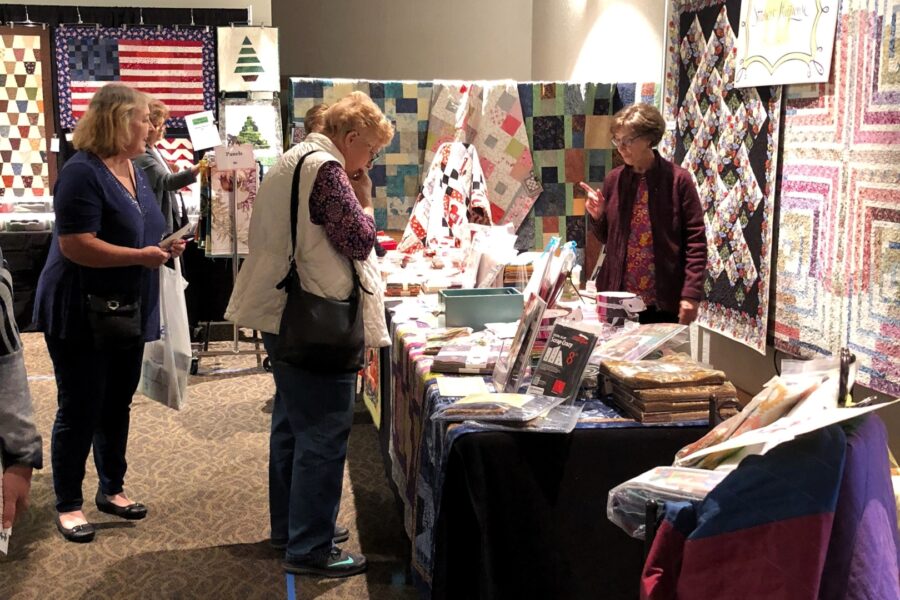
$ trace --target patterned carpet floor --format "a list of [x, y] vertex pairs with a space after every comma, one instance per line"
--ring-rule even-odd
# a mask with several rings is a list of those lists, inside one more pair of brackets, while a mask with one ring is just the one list
[[[11, 600], [42, 598], [67, 599], [180, 599], [207, 598], [275, 599], [287, 597], [286, 579], [280, 568], [281, 554], [268, 547], [267, 464], [270, 399], [275, 389], [271, 375], [256, 369], [254, 356], [203, 357], [199, 375], [191, 378], [187, 406], [178, 413], [138, 395], [133, 402], [128, 454], [129, 468], [125, 491], [148, 506], [150, 513], [145, 521], [128, 522], [100, 513], [92, 503], [97, 481], [90, 457], [84, 488], [86, 515], [99, 529], [93, 543], [80, 545], [65, 542], [55, 529], [49, 445], [56, 404], [56, 386], [43, 338], [38, 334], [25, 334], [26, 361], [39, 430], [44, 437], [45, 468], [34, 473], [30, 510], [14, 528], [8, 557], [0, 557], [0, 598]], [[400, 510], [388, 486], [378, 446], [377, 432], [364, 408], [358, 404], [350, 442], [339, 521], [352, 532], [344, 548], [365, 553], [371, 566], [366, 574], [342, 580], [296, 578], [297, 599], [411, 599], [417, 597], [408, 579], [408, 543], [403, 532]]]

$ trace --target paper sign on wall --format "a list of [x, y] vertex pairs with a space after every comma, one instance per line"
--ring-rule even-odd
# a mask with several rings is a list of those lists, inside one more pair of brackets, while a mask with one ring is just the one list
[[735, 88], [800, 83], [828, 82], [834, 42], [839, 0], [798, 0], [774, 2], [770, 0], [743, 0], [737, 44]]

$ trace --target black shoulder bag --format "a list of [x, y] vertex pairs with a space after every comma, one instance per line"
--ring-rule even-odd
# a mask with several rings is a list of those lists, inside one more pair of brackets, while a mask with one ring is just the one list
[[290, 266], [287, 275], [276, 287], [287, 291], [287, 303], [281, 317], [278, 337], [272, 360], [320, 373], [346, 373], [360, 370], [364, 366], [365, 343], [359, 278], [352, 264], [353, 288], [347, 300], [333, 300], [315, 295], [302, 288], [294, 256], [296, 247], [299, 197], [299, 177], [303, 162], [313, 151], [302, 156], [294, 171], [291, 195], [291, 247]]

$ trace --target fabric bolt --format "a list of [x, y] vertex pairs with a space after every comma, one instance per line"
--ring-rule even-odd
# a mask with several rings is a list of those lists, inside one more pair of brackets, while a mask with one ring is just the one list
[[14, 197], [45, 197], [50, 195], [56, 174], [56, 160], [48, 160], [49, 140], [54, 136], [53, 119], [53, 107], [50, 94], [51, 86], [50, 60], [52, 55], [48, 31], [19, 27], [0, 27], [0, 59], [5, 67], [0, 78], [0, 184], [0, 212], [4, 212], [3, 205]]
[[119, 82], [145, 92], [166, 103], [172, 113], [166, 123], [170, 129], [185, 129], [185, 115], [206, 110], [216, 110], [216, 73], [214, 33], [207, 28], [179, 27], [125, 27], [59, 26], [55, 33], [55, 52], [60, 125], [70, 131], [86, 109], [95, 91], [108, 83]]
[[283, 138], [279, 100], [275, 99], [268, 101], [227, 98], [220, 101], [219, 114], [219, 127], [222, 140], [229, 144], [253, 144], [254, 158], [265, 167], [273, 165], [282, 154]]
[[841, 3], [830, 80], [821, 84], [786, 86], [785, 133], [783, 143], [783, 171], [779, 212], [774, 324], [772, 328], [775, 348], [799, 356], [832, 355], [845, 345], [855, 353], [859, 362], [858, 383], [887, 394], [900, 396], [900, 305], [897, 301], [897, 282], [900, 275], [900, 181], [896, 177], [900, 158], [900, 81], [897, 50], [900, 32], [896, 25], [900, 4], [897, 0], [871, 2], [848, 0]]
[[510, 81], [481, 82], [438, 81], [434, 84], [430, 115], [427, 128], [426, 164], [431, 164], [435, 153], [443, 143], [460, 141], [472, 144], [477, 150], [487, 184], [486, 193], [490, 202], [493, 222], [500, 224], [511, 223], [518, 229], [542, 189], [533, 172], [533, 162], [518, 85]]
[[218, 89], [225, 92], [258, 91], [280, 92], [280, 78], [278, 46], [278, 28], [268, 27], [231, 27], [217, 27], [218, 85]]
[[625, 291], [634, 293], [641, 297], [647, 306], [652, 306], [656, 304], [654, 265], [653, 237], [648, 206], [648, 193], [646, 177], [641, 177], [631, 218], [630, 232], [627, 246], [624, 285]]
[[740, 0], [712, 0], [692, 1], [672, 0], [669, 11], [667, 61], [663, 114], [668, 126], [659, 152], [692, 173], [704, 208], [709, 262], [705, 282], [706, 299], [701, 305], [699, 323], [761, 352], [765, 349], [768, 312], [770, 271], [781, 88], [734, 88], [736, 31]]
[[378, 229], [403, 230], [408, 221], [419, 192], [420, 182], [426, 165], [425, 152], [432, 93], [432, 83], [424, 81], [390, 81], [330, 79], [290, 78], [290, 91], [291, 123], [302, 126], [306, 111], [314, 105], [323, 102], [332, 104], [353, 91], [361, 91], [369, 95], [395, 127], [395, 137], [384, 149], [384, 156], [374, 164], [369, 173], [373, 183], [372, 195]]
[[451, 141], [440, 146], [424, 179], [422, 191], [416, 203], [398, 247], [400, 252], [410, 252], [436, 245], [449, 235], [459, 243], [467, 239], [466, 224], [491, 225], [491, 206], [485, 193], [486, 185], [478, 153], [474, 145]]

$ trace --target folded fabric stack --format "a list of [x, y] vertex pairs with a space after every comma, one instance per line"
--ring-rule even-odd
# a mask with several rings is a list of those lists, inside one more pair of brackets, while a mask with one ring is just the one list
[[532, 275], [534, 270], [533, 265], [530, 263], [525, 265], [508, 265], [504, 267], [503, 278], [503, 287], [515, 287], [518, 289], [524, 289]]
[[418, 296], [422, 289], [421, 283], [403, 282], [404, 283], [392, 282], [390, 280], [386, 283], [385, 296], [390, 297], [414, 297]]
[[470, 339], [454, 340], [444, 345], [438, 352], [431, 366], [431, 371], [438, 373], [471, 374], [489, 374], [493, 372], [496, 360], [502, 349], [503, 341], [499, 339], [483, 339], [477, 340]]
[[737, 392], [734, 386], [726, 380], [724, 372], [705, 367], [681, 353], [660, 359], [629, 362], [608, 360], [602, 362], [600, 372], [610, 381], [612, 389], [612, 403], [626, 414], [643, 423], [665, 423], [706, 419], [709, 414], [709, 399], [714, 396], [719, 403], [728, 400], [737, 400]]

